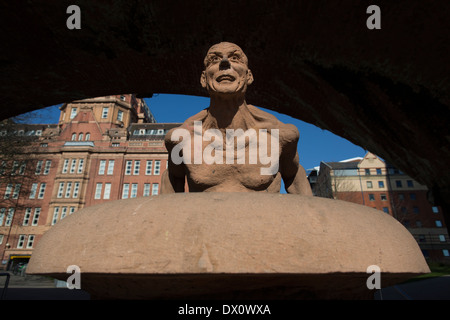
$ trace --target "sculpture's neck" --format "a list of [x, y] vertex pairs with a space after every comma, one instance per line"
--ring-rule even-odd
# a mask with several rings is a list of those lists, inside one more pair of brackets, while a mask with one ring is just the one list
[[240, 95], [241, 96], [211, 96], [211, 98], [208, 115], [203, 123], [204, 129], [214, 128], [223, 130], [228, 129], [243, 129], [244, 131], [254, 126], [255, 121], [246, 104], [245, 97]]

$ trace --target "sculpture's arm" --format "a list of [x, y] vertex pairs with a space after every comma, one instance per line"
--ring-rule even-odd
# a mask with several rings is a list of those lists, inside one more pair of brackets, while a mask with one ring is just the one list
[[170, 137], [172, 130], [171, 130], [166, 137], [165, 142], [165, 145], [169, 155], [168, 162], [168, 169], [163, 172], [161, 180], [161, 194], [173, 193], [180, 192], [185, 192], [185, 175], [186, 177], [185, 170], [183, 164], [175, 165], [171, 159], [171, 153], [173, 148], [175, 144], [172, 140], [167, 138]]
[[297, 128], [293, 127], [296, 129], [288, 130], [288, 134], [279, 138], [282, 140], [281, 145], [280, 165], [279, 170], [283, 179], [287, 193], [312, 196], [311, 188], [304, 169], [299, 163], [299, 156], [297, 150], [297, 146], [299, 135]]

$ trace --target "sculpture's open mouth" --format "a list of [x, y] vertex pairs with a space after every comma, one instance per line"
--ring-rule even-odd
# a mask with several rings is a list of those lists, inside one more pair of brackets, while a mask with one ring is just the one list
[[228, 81], [233, 82], [236, 78], [231, 75], [227, 74], [223, 75], [221, 75], [218, 77], [216, 79], [217, 82]]

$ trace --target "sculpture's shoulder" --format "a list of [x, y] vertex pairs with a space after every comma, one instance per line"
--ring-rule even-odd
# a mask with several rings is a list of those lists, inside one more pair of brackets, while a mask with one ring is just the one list
[[257, 123], [257, 127], [260, 129], [265, 129], [269, 130], [278, 129], [279, 133], [280, 142], [288, 143], [293, 142], [297, 143], [299, 136], [299, 132], [296, 126], [292, 124], [284, 123], [279, 120], [273, 115], [258, 108], [251, 105], [247, 105], [249, 110], [253, 116]]
[[182, 125], [171, 129], [168, 131], [165, 137], [165, 146], [169, 149], [175, 145], [180, 142], [179, 136], [182, 136], [185, 132], [193, 133], [194, 127], [194, 121], [202, 121], [206, 118], [207, 114], [207, 109], [205, 109], [190, 117], [184, 121]]

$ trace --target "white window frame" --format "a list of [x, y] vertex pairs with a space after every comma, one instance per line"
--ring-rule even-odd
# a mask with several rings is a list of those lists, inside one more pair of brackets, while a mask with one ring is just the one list
[[144, 174], [148, 175], [152, 175], [153, 160], [147, 160], [146, 163], [146, 173]]
[[125, 183], [123, 184], [122, 199], [128, 199], [129, 195], [129, 183]]
[[22, 184], [16, 184], [15, 183], [14, 188], [12, 195], [12, 199], [18, 199], [20, 193], [21, 185]]
[[72, 159], [71, 162], [70, 171], [68, 172], [72, 174], [75, 173], [77, 163], [77, 159]]
[[105, 186], [103, 195], [103, 199], [110, 199], [111, 189], [111, 183], [105, 183]]
[[114, 171], [115, 160], [109, 160], [108, 162], [107, 175], [113, 175]]
[[137, 197], [138, 189], [138, 185], [137, 183], [133, 183], [131, 186], [131, 189], [130, 198], [135, 198]]
[[70, 159], [64, 159], [63, 167], [62, 169], [62, 173], [66, 173], [68, 172], [69, 160]]
[[157, 183], [153, 183], [152, 188], [152, 195], [158, 195], [159, 188], [159, 184]]
[[46, 187], [46, 183], [41, 183], [41, 185], [39, 189], [38, 195], [38, 199], [43, 199], [45, 194]]
[[125, 175], [131, 175], [132, 169], [132, 162], [131, 160], [127, 160], [126, 163], [125, 171]]
[[65, 182], [60, 182], [58, 188], [57, 198], [62, 198], [64, 194], [64, 192]]
[[9, 208], [8, 211], [5, 222], [5, 226], [11, 226], [14, 216], [15, 210], [15, 208]]
[[75, 182], [74, 184], [74, 188], [72, 198], [78, 198], [79, 194], [80, 184], [80, 182]]
[[52, 219], [52, 223], [51, 224], [53, 225], [57, 223], [59, 216], [60, 207], [54, 207], [53, 215]]
[[25, 209], [24, 218], [22, 225], [24, 226], [28, 226], [31, 216], [32, 208], [29, 207]]
[[97, 183], [96, 186], [95, 192], [94, 199], [101, 199], [101, 196], [103, 185], [102, 183]]
[[143, 195], [145, 197], [150, 196], [150, 191], [151, 185], [150, 183], [146, 183], [144, 184]]
[[68, 183], [67, 181], [65, 196], [65, 198], [70, 198], [72, 193], [72, 186], [73, 184], [70, 180]]
[[50, 171], [52, 161], [50, 160], [46, 160], [44, 168], [43, 175], [48, 175]]
[[99, 166], [98, 175], [103, 175], [105, 174], [106, 164], [106, 160], [100, 160]]
[[140, 169], [140, 160], [135, 160], [134, 163], [133, 175], [139, 175]]
[[7, 184], [4, 196], [4, 199], [9, 199], [11, 195], [13, 187], [13, 184], [9, 184], [11, 183]]
[[35, 235], [28, 235], [28, 240], [26, 246], [27, 249], [29, 249], [33, 248], [33, 244], [35, 239]]
[[161, 161], [159, 160], [155, 160], [154, 173], [154, 175], [159, 175], [160, 173], [160, 169]]
[[83, 173], [84, 164], [84, 160], [82, 157], [80, 160], [79, 158], [78, 165], [77, 174], [79, 174]]
[[77, 110], [79, 109], [75, 108], [71, 108], [70, 119], [71, 119], [75, 118], [77, 114]]
[[107, 119], [108, 117], [109, 111], [109, 107], [103, 107], [102, 112], [102, 114], [101, 118], [103, 119]]
[[42, 208], [39, 207], [35, 208], [33, 217], [31, 226], [37, 226], [38, 224], [41, 211], [41, 209]]
[[38, 160], [37, 163], [35, 173], [35, 175], [40, 175], [42, 170], [43, 160]]
[[67, 206], [63, 206], [61, 210], [61, 219], [65, 218], [67, 214]]
[[22, 234], [20, 234], [18, 239], [17, 246], [18, 249], [23, 249], [25, 243], [26, 237], [26, 235]]

